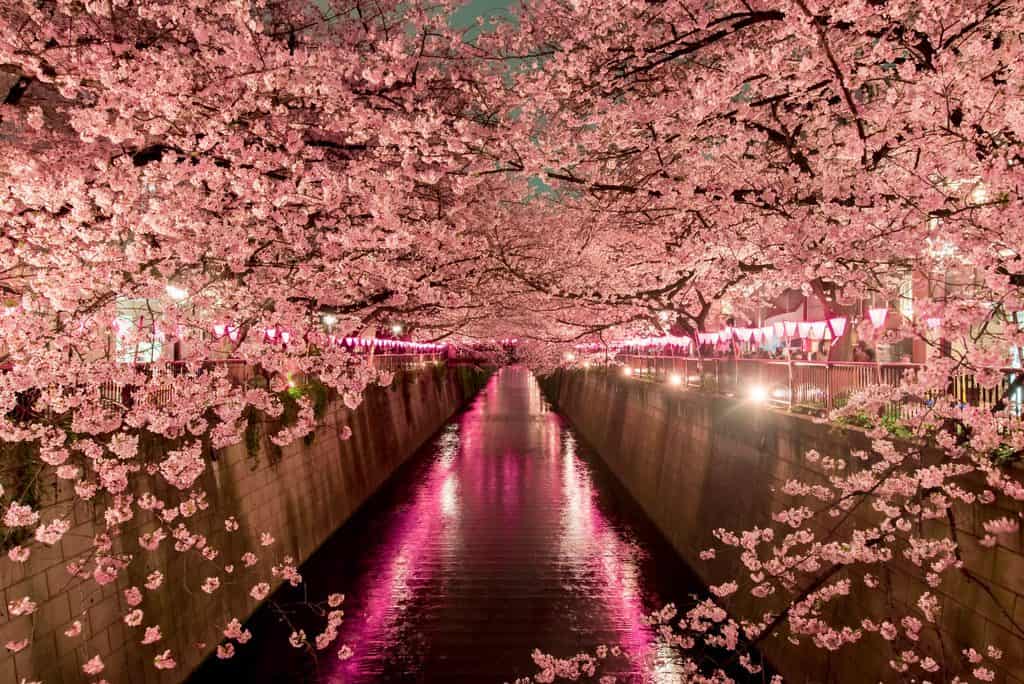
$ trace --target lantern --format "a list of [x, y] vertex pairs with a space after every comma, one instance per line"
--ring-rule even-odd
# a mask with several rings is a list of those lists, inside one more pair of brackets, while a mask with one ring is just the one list
[[836, 317], [829, 319], [828, 324], [831, 329], [834, 338], [842, 337], [845, 331], [847, 323], [847, 319], [844, 317]]
[[877, 308], [872, 308], [868, 309], [868, 315], [872, 324], [876, 329], [880, 329], [884, 327], [888, 311], [886, 307], [881, 307]]

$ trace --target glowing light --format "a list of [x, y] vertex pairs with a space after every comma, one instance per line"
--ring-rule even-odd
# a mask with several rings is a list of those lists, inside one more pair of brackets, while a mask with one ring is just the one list
[[835, 338], [842, 337], [845, 331], [847, 323], [847, 319], [844, 317], [837, 317], [829, 319], [828, 323]]
[[825, 321], [817, 321], [810, 323], [809, 332], [809, 337], [816, 340], [825, 339], [828, 323]]
[[403, 329], [402, 325], [398, 324], [393, 324], [391, 327], [391, 332], [396, 335], [401, 334], [403, 330]]
[[587, 361], [583, 363], [583, 367], [588, 370], [591, 366], [591, 362]]
[[887, 307], [881, 307], [877, 308], [872, 308], [867, 311], [872, 324], [876, 329], [880, 329], [884, 327], [888, 312]]
[[633, 372], [632, 368], [627, 366], [623, 368], [622, 373], [624, 376], [628, 377], [632, 376]]
[[762, 403], [768, 399], [768, 392], [762, 385], [753, 385], [749, 391], [749, 396], [752, 401]]
[[669, 383], [674, 386], [678, 386], [682, 384], [682, 377], [678, 374], [674, 373], [669, 376]]
[[336, 316], [329, 313], [322, 316], [322, 322], [328, 326], [332, 326], [336, 324], [338, 320]]
[[187, 298], [189, 293], [184, 289], [173, 284], [168, 284], [165, 289], [168, 296], [174, 301], [179, 302]]
[[563, 356], [563, 357], [565, 361], [570, 362], [574, 361], [576, 357], [574, 353], [570, 352], [566, 352]]

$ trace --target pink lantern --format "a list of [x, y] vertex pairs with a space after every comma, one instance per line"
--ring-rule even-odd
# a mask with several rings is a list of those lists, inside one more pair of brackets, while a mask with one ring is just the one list
[[213, 327], [214, 334], [218, 337], [223, 337], [225, 333], [226, 327], [224, 324], [215, 324]]
[[743, 342], [749, 342], [751, 339], [753, 334], [753, 330], [749, 328], [740, 328], [738, 327], [734, 329], [737, 337]]
[[785, 337], [790, 338], [796, 336], [799, 330], [799, 324], [795, 321], [784, 321], [783, 326], [784, 324]]
[[836, 317], [829, 319], [828, 323], [834, 338], [842, 337], [845, 331], [847, 324], [847, 319], [844, 317]]
[[719, 340], [723, 342], [730, 340], [733, 338], [734, 329], [729, 326], [724, 326], [719, 333]]
[[810, 324], [810, 331], [809, 335], [811, 339], [819, 340], [824, 339], [829, 326], [826, 321], [817, 321]]
[[812, 322], [803, 321], [796, 323], [797, 333], [800, 338], [806, 338], [810, 337], [812, 326]]
[[786, 335], [786, 330], [784, 322], [777, 322], [772, 325], [772, 328], [775, 336], [779, 338], [784, 338]]
[[762, 339], [766, 341], [770, 338], [775, 337], [775, 329], [773, 325], [769, 325], [761, 328], [761, 333]]
[[239, 337], [239, 329], [235, 326], [228, 326], [227, 331], [229, 338], [233, 341], [237, 341]]
[[877, 308], [872, 308], [868, 309], [868, 315], [873, 326], [877, 329], [883, 328], [887, 317], [888, 309], [885, 307], [881, 307]]
[[266, 337], [273, 343], [276, 339], [278, 332], [276, 328], [268, 328], [265, 332]]

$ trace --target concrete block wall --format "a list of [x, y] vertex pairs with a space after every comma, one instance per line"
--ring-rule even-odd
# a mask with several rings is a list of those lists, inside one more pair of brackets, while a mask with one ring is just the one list
[[[106, 587], [68, 575], [67, 563], [90, 556], [93, 536], [105, 530], [102, 515], [107, 503], [78, 501], [67, 486], [48, 484], [43, 491], [43, 519], [71, 515], [75, 527], [51, 549], [33, 543], [30, 561], [18, 564], [0, 556], [0, 684], [41, 681], [47, 684], [66, 684], [91, 681], [80, 669], [87, 659], [99, 653], [107, 667], [101, 675], [112, 683], [180, 683], [218, 645], [225, 624], [234, 616], [243, 622], [259, 604], [247, 594], [256, 581], [272, 581], [270, 568], [286, 555], [302, 562], [481, 387], [487, 374], [468, 367], [400, 374], [391, 388], [369, 388], [362, 404], [351, 412], [338, 401], [330, 406], [311, 444], [300, 440], [285, 447], [279, 457], [263, 450], [254, 459], [242, 444], [222, 450], [208, 466], [201, 480], [209, 506], [186, 521], [191, 532], [203, 534], [221, 554], [210, 562], [194, 551], [182, 555], [173, 549], [174, 538], [165, 539], [157, 552], [139, 552], [138, 536], [157, 527], [151, 517], [129, 523], [115, 542], [115, 551], [137, 554], [127, 573]], [[129, 628], [122, 620], [128, 608], [122, 591], [132, 585], [143, 587], [147, 573], [158, 569], [166, 575], [163, 589], [145, 593], [143, 626]], [[9, 616], [7, 603], [27, 595], [40, 605], [33, 616]], [[178, 664], [173, 670], [155, 670], [153, 657], [169, 648]], [[140, 645], [145, 626], [160, 624], [164, 638], [153, 645]], [[220, 576], [223, 585], [209, 597], [199, 589], [206, 576]], [[15, 655], [3, 645], [32, 633], [31, 645]], [[246, 570], [239, 559], [248, 550], [260, 557], [260, 564]], [[75, 618], [83, 623], [82, 635], [70, 639], [63, 633]], [[242, 529], [229, 534], [222, 523], [229, 516], [236, 516]], [[268, 532], [278, 541], [268, 549], [259, 546], [260, 532]], [[351, 439], [342, 440], [341, 431], [346, 424], [352, 429]], [[233, 574], [223, 571], [226, 564], [235, 564]]]
[[[547, 395], [608, 464], [682, 556], [711, 585], [741, 576], [737, 555], [724, 552], [711, 562], [698, 559], [700, 550], [718, 546], [711, 532], [718, 527], [736, 530], [769, 525], [771, 512], [806, 503], [780, 493], [785, 480], [821, 481], [824, 473], [804, 456], [810, 448], [835, 457], [848, 457], [852, 449], [869, 449], [869, 440], [861, 430], [842, 428], [747, 402], [665, 386], [595, 370], [557, 373], [540, 381]], [[1014, 625], [1024, 625], [1024, 557], [1021, 533], [1011, 538], [1001, 538], [995, 550], [980, 547], [981, 522], [1005, 513], [976, 505], [957, 508], [957, 531], [966, 567], [989, 583], [997, 602], [981, 586], [952, 572], [935, 593], [942, 600], [941, 637], [946, 653], [956, 654], [967, 645], [997, 644], [1005, 654], [998, 668], [998, 682], [1024, 684], [1024, 637]], [[899, 681], [887, 663], [894, 654], [874, 637], [830, 655], [810, 646], [797, 648], [780, 638], [764, 640], [760, 650], [789, 682], [838, 682]], [[858, 592], [835, 608], [859, 616], [883, 612], [885, 601], [900, 606], [912, 605], [925, 587], [908, 568], [896, 562], [887, 578], [889, 591]], [[766, 605], [746, 601], [737, 593], [727, 607], [737, 616], [761, 613]], [[938, 646], [938, 635], [924, 629], [921, 639]], [[1021, 508], [1007, 505], [1005, 514], [1017, 515]], [[871, 516], [869, 506], [860, 507], [858, 515]]]

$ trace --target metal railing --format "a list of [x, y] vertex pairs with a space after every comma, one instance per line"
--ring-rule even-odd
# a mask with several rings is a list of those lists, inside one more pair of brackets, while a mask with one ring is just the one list
[[[876, 386], [898, 388], [909, 374], [921, 369], [923, 365], [908, 363], [835, 362], [731, 358], [703, 358], [633, 353], [616, 357], [635, 376], [726, 395], [739, 395], [757, 388], [765, 401], [782, 408], [823, 414], [844, 406], [854, 393]], [[970, 373], [954, 375], [947, 390], [961, 405], [990, 409], [1002, 402], [1013, 417], [1020, 418], [1024, 407], [1024, 391], [1019, 384], [1023, 369], [1003, 368], [999, 384], [986, 388]], [[894, 418], [910, 418], [926, 409], [935, 396], [909, 397], [886, 406], [884, 415]]]

